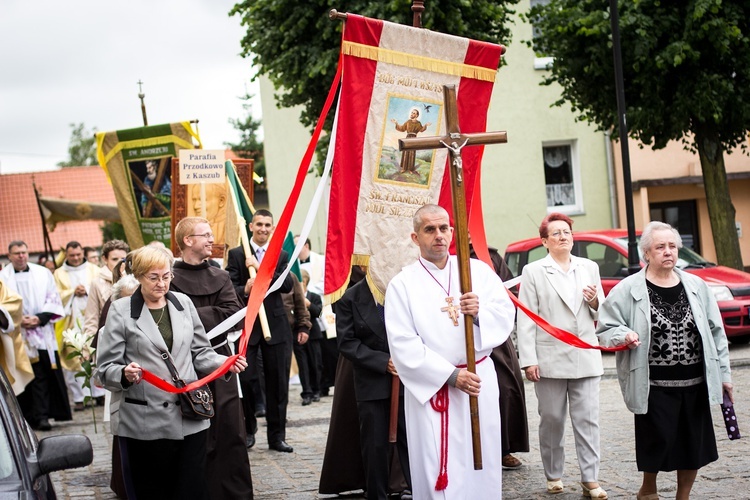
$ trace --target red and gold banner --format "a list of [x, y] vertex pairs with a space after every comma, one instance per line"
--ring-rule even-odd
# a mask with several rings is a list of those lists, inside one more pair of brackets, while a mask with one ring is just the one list
[[[326, 252], [325, 294], [335, 301], [345, 290], [352, 265], [367, 265], [369, 282], [376, 299], [382, 303], [389, 280], [406, 264], [417, 259], [418, 249], [409, 238], [414, 211], [424, 204], [437, 203], [451, 211], [449, 176], [444, 175], [448, 154], [445, 149], [401, 153], [398, 149], [399, 138], [444, 135], [443, 84], [457, 85], [459, 125], [463, 133], [485, 132], [487, 112], [502, 49], [500, 45], [476, 41], [349, 14], [344, 28], [342, 44], [343, 74], [337, 118]], [[471, 147], [463, 151], [463, 165], [467, 188], [467, 199], [471, 200], [473, 182], [481, 160], [483, 147]]]

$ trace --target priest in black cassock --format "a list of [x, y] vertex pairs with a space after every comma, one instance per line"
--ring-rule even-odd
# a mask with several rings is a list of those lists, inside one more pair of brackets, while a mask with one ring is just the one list
[[[209, 384], [214, 396], [215, 416], [211, 419], [206, 452], [206, 472], [212, 500], [223, 499], [229, 500], [253, 498], [253, 489], [246, 443], [244, 416], [235, 375], [229, 373], [230, 378], [220, 377]], [[188, 295], [196, 307], [199, 316], [207, 333], [224, 320], [242, 308], [227, 272], [209, 264], [214, 239], [208, 220], [191, 216], [180, 221], [175, 228], [175, 238], [182, 253], [182, 260], [174, 263], [174, 277], [170, 289]], [[209, 339], [216, 353], [228, 356], [233, 355], [227, 340], [228, 336], [224, 333]]]

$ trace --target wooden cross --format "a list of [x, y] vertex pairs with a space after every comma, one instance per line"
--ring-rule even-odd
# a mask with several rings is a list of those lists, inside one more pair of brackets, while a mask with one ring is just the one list
[[[457, 258], [459, 267], [459, 276], [462, 294], [471, 292], [471, 284], [467, 216], [462, 167], [461, 149], [466, 146], [503, 143], [507, 142], [507, 132], [493, 132], [462, 134], [459, 129], [456, 93], [456, 85], [443, 85], [447, 135], [442, 136], [399, 139], [399, 150], [413, 150], [447, 148], [450, 152], [451, 159], [450, 166], [452, 201], [454, 220]], [[471, 418], [474, 465], [474, 470], [482, 470], [481, 443], [479, 429], [479, 414], [477, 397], [470, 396], [470, 414]], [[476, 374], [476, 366], [473, 327], [473, 316], [464, 314], [464, 320], [466, 344], [467, 370]]]
[[453, 303], [454, 297], [446, 297], [445, 301], [449, 304], [441, 309], [441, 312], [447, 312], [448, 316], [453, 321], [454, 327], [459, 325], [458, 319], [458, 315], [459, 309], [457, 305]]

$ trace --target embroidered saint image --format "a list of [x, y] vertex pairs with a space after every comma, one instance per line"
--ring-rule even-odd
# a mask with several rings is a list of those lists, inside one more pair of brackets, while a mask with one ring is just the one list
[[395, 181], [427, 186], [431, 175], [434, 151], [430, 150], [418, 151], [413, 150], [399, 151], [398, 146], [398, 139], [405, 138], [413, 138], [425, 132], [429, 135], [437, 134], [438, 123], [442, 107], [439, 102], [423, 101], [394, 96], [389, 96], [388, 105], [380, 153], [380, 159], [377, 180]]

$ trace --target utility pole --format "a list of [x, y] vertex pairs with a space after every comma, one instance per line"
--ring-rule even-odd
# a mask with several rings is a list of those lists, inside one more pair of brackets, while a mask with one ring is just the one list
[[635, 239], [635, 230], [632, 187], [628, 141], [628, 131], [626, 117], [626, 108], [624, 90], [624, 83], [619, 26], [619, 17], [617, 5], [617, 0], [609, 0], [612, 35], [618, 117], [619, 138], [621, 150], [626, 217], [628, 234], [628, 274], [632, 275], [640, 271], [640, 261], [637, 250], [637, 243]]

